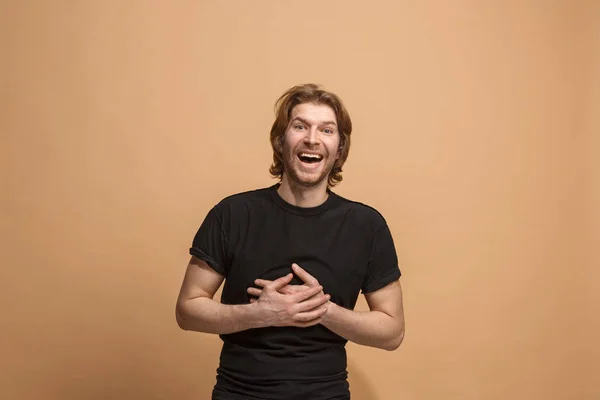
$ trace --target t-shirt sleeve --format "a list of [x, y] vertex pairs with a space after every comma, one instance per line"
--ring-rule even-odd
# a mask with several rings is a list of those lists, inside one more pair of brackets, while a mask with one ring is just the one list
[[389, 228], [386, 223], [374, 234], [371, 245], [371, 251], [367, 273], [363, 282], [362, 289], [363, 293], [373, 292], [400, 278], [401, 272], [398, 263], [398, 259], [393, 239]]
[[228, 241], [226, 232], [223, 226], [223, 222], [215, 206], [208, 214], [202, 223], [194, 237], [190, 250], [190, 254], [204, 261], [217, 272], [225, 276], [227, 275], [228, 267], [228, 260], [227, 255]]

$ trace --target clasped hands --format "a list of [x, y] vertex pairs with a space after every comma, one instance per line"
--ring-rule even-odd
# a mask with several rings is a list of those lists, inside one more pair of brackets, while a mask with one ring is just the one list
[[260, 307], [262, 317], [266, 326], [284, 326], [307, 327], [321, 323], [328, 310], [330, 295], [324, 294], [323, 288], [316, 279], [298, 265], [293, 263], [292, 269], [305, 285], [289, 285], [294, 275], [290, 273], [273, 281], [258, 279], [254, 283], [261, 288], [248, 288], [247, 293], [257, 298], [252, 298], [250, 302]]

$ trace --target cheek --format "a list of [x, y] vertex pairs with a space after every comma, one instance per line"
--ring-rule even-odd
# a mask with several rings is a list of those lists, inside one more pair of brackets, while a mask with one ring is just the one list
[[282, 145], [282, 154], [285, 159], [291, 159], [293, 154], [294, 153], [292, 144], [288, 141], [284, 141]]
[[284, 154], [290, 154], [292, 153], [294, 148], [298, 146], [299, 142], [299, 140], [291, 135], [287, 135], [283, 141], [282, 146]]
[[338, 140], [334, 140], [328, 145], [328, 149], [329, 155], [333, 158], [337, 160], [339, 158], [340, 154], [340, 150], [341, 142]]

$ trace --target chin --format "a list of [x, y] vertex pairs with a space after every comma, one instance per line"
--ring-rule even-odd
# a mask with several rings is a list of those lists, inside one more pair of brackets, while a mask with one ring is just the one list
[[318, 186], [325, 182], [326, 186], [328, 177], [333, 168], [333, 165], [330, 166], [326, 164], [321, 166], [313, 171], [306, 171], [301, 165], [297, 165], [295, 162], [291, 162], [283, 167], [289, 171], [288, 178], [291, 184], [309, 188]]
[[306, 174], [298, 171], [294, 171], [294, 172], [290, 177], [292, 181], [298, 185], [306, 187], [314, 187], [319, 185], [326, 181], [327, 181], [328, 174]]

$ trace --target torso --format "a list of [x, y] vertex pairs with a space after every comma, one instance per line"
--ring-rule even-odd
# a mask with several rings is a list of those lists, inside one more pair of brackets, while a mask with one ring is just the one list
[[[274, 280], [291, 272], [291, 263], [296, 263], [317, 279], [333, 302], [348, 309], [353, 309], [363, 286], [368, 267], [373, 235], [385, 221], [376, 211], [359, 203], [352, 202], [332, 193], [323, 205], [307, 210], [284, 203], [273, 187], [228, 197], [218, 205], [228, 239], [227, 251], [229, 264], [221, 301], [226, 304], [246, 304], [250, 300], [247, 290], [256, 278]], [[221, 336], [224, 342], [218, 374], [216, 389], [268, 399], [281, 397], [281, 390], [295, 394], [300, 398], [312, 400], [342, 398], [348, 394], [345, 345], [347, 341], [319, 324], [310, 328], [276, 327], [249, 330]], [[295, 276], [291, 284], [303, 284]]]

